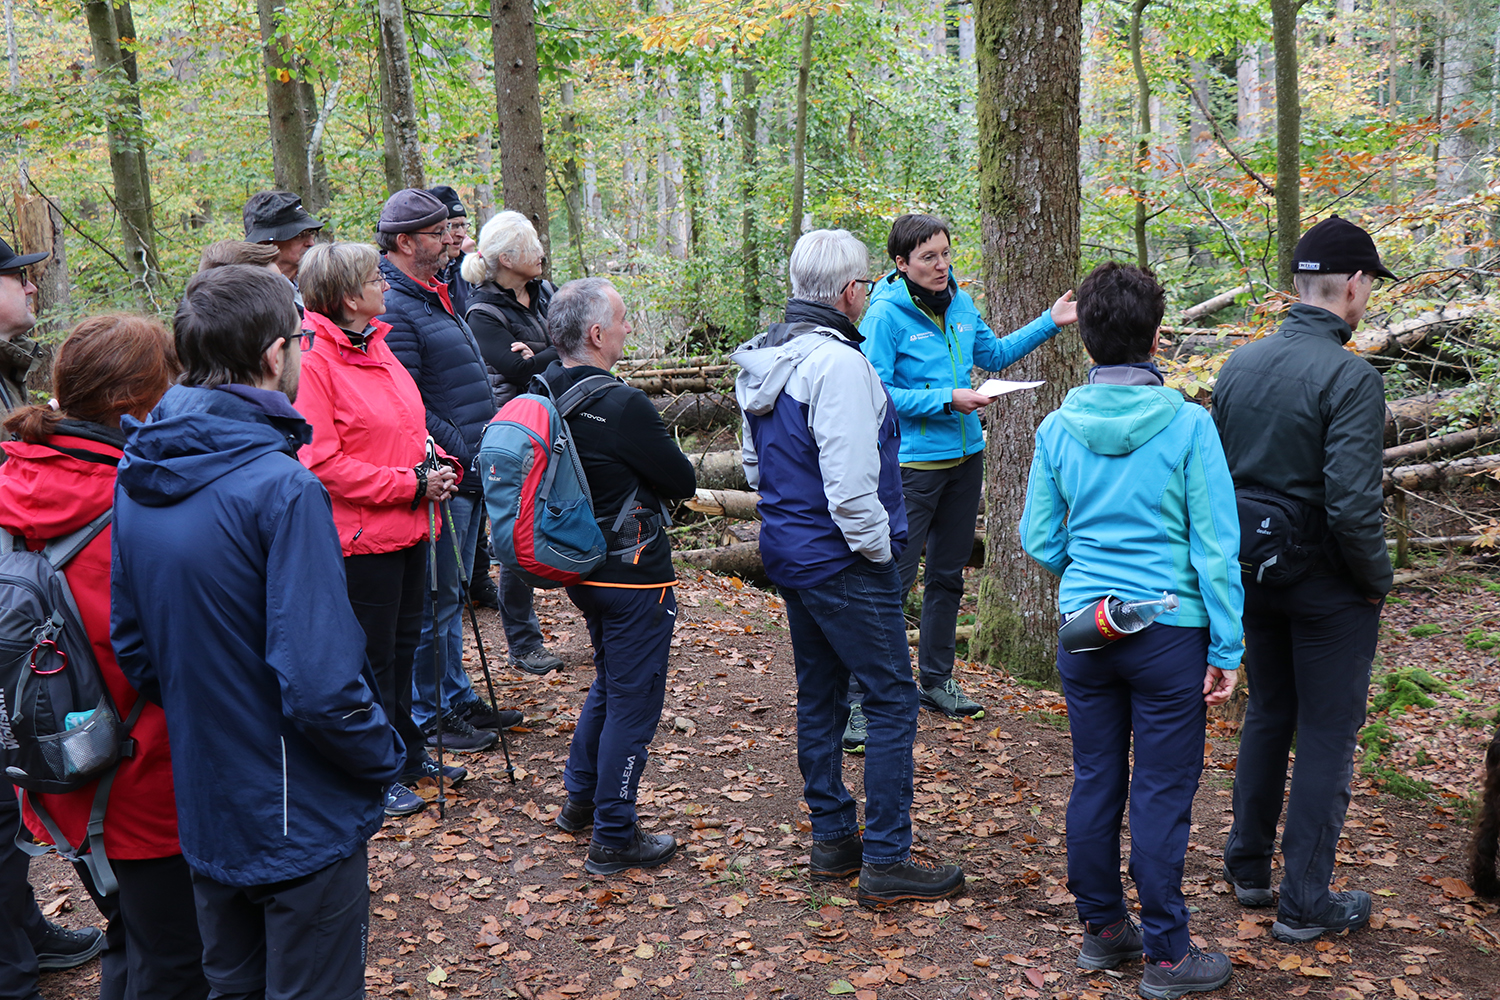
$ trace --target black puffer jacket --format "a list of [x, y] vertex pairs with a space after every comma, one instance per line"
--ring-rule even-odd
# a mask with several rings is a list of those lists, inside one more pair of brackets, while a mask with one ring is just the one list
[[[479, 345], [490, 375], [497, 402], [501, 406], [524, 391], [533, 376], [542, 372], [558, 357], [556, 350], [551, 347], [546, 328], [549, 305], [555, 289], [551, 282], [538, 278], [526, 284], [531, 305], [523, 307], [513, 291], [490, 280], [472, 289], [466, 318]], [[529, 359], [510, 349], [513, 342], [525, 343], [535, 354]]]
[[447, 285], [455, 314], [459, 316], [465, 315], [472, 298], [474, 287], [461, 276], [462, 255], [447, 263], [437, 277]]
[[1346, 321], [1325, 309], [1297, 302], [1275, 334], [1237, 349], [1220, 370], [1213, 397], [1213, 414], [1235, 484], [1269, 487], [1323, 509], [1340, 554], [1357, 586], [1370, 596], [1384, 595], [1392, 586], [1392, 570], [1385, 543], [1382, 515], [1382, 450], [1386, 406], [1381, 376], [1369, 362], [1342, 347], [1353, 334]]
[[[385, 292], [385, 313], [379, 318], [392, 326], [385, 342], [410, 373], [424, 398], [427, 430], [443, 450], [470, 470], [485, 426], [497, 410], [478, 345], [467, 325], [449, 312], [438, 294], [419, 285], [383, 256], [379, 268], [391, 287]], [[476, 496], [481, 492], [479, 477], [466, 470], [459, 491]]]

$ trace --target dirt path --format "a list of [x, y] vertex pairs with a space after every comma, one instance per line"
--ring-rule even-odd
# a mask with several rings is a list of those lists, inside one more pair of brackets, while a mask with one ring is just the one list
[[[601, 880], [581, 871], [586, 844], [549, 824], [564, 796], [560, 778], [569, 738], [592, 673], [582, 619], [561, 594], [538, 594], [538, 613], [569, 670], [540, 680], [503, 671], [500, 701], [525, 709], [531, 731], [511, 739], [517, 782], [506, 784], [498, 752], [464, 760], [476, 776], [451, 798], [445, 823], [431, 809], [414, 819], [390, 822], [370, 845], [373, 908], [368, 983], [371, 995], [569, 1000], [720, 995], [763, 998], [1076, 998], [1135, 995], [1139, 966], [1114, 974], [1083, 973], [1073, 967], [1080, 931], [1065, 883], [1064, 811], [1071, 775], [1069, 739], [1060, 695], [1013, 684], [1001, 671], [961, 664], [958, 680], [990, 710], [983, 720], [957, 723], [923, 712], [915, 754], [917, 849], [963, 864], [970, 880], [964, 898], [875, 914], [856, 907], [849, 884], [812, 884], [804, 874], [810, 840], [796, 767], [794, 697], [789, 644], [778, 599], [732, 580], [684, 579], [666, 709], [641, 790], [640, 811], [646, 827], [671, 832], [684, 846], [678, 858], [657, 871]], [[1219, 721], [1211, 732], [1185, 876], [1196, 943], [1232, 954], [1236, 976], [1218, 996], [1493, 998], [1500, 994], [1500, 917], [1464, 886], [1465, 808], [1491, 728], [1469, 725], [1497, 703], [1495, 655], [1469, 632], [1500, 627], [1500, 598], [1474, 581], [1402, 594], [1388, 609], [1378, 674], [1419, 664], [1449, 687], [1392, 720], [1361, 775], [1340, 855], [1339, 883], [1376, 892], [1376, 916], [1369, 929], [1312, 945], [1284, 946], [1268, 937], [1272, 912], [1240, 910], [1219, 875], [1235, 751], [1234, 726]], [[97, 919], [64, 868], [50, 859], [33, 868], [40, 891], [74, 925]], [[48, 1000], [94, 996], [98, 973], [88, 970], [43, 979]], [[1397, 773], [1431, 786], [1431, 795], [1410, 801], [1383, 792]], [[861, 761], [848, 757], [845, 776], [859, 798]], [[486, 614], [485, 638], [503, 650], [498, 621]]]

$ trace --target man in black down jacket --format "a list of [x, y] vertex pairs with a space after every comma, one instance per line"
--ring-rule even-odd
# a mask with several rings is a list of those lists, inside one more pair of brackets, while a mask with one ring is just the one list
[[457, 494], [448, 502], [452, 523], [442, 525], [438, 546], [439, 600], [435, 609], [429, 602], [414, 665], [412, 719], [430, 735], [435, 732], [439, 706], [434, 700], [435, 643], [446, 642], [445, 673], [442, 680], [444, 747], [458, 751], [486, 750], [498, 741], [494, 729], [516, 725], [522, 718], [516, 711], [497, 712], [478, 698], [462, 665], [463, 621], [461, 616], [462, 586], [451, 540], [456, 538], [466, 575], [471, 571], [483, 509], [479, 480], [470, 470], [484, 427], [497, 411], [479, 350], [467, 325], [455, 315], [446, 285], [436, 279], [452, 239], [448, 206], [426, 190], [406, 189], [392, 194], [381, 213], [376, 242], [384, 252], [379, 268], [387, 283], [383, 321], [392, 326], [385, 341], [415, 380], [425, 402], [427, 431], [443, 451], [461, 464], [464, 474]]
[[1270, 906], [1272, 855], [1292, 741], [1297, 750], [1282, 842], [1284, 862], [1275, 938], [1302, 942], [1367, 922], [1371, 900], [1363, 890], [1329, 892], [1336, 847], [1348, 805], [1356, 735], [1364, 721], [1380, 608], [1393, 580], [1382, 525], [1382, 447], [1385, 407], [1382, 378], [1367, 361], [1343, 348], [1363, 316], [1375, 279], [1395, 277], [1380, 262], [1374, 243], [1362, 229], [1335, 216], [1308, 230], [1295, 250], [1298, 296], [1277, 333], [1236, 350], [1220, 371], [1212, 408], [1236, 487], [1260, 486], [1294, 498], [1308, 507], [1315, 524], [1327, 519], [1323, 550], [1309, 575], [1286, 587], [1270, 587], [1245, 574], [1245, 624], [1249, 703], [1241, 737], [1233, 800], [1235, 820], [1224, 849], [1225, 873], [1242, 905]]
[[[696, 485], [692, 463], [680, 452], [651, 402], [640, 390], [615, 382], [584, 403], [568, 421], [610, 554], [583, 583], [567, 588], [570, 599], [585, 614], [595, 655], [596, 676], [579, 716], [563, 778], [569, 798], [555, 822], [569, 833], [594, 826], [585, 870], [596, 875], [661, 865], [675, 853], [676, 843], [669, 834], [650, 834], [638, 828], [635, 807], [637, 788], [647, 760], [646, 749], [661, 719], [670, 644], [676, 615], [675, 578], [662, 501], [692, 496]], [[631, 330], [620, 295], [605, 278], [586, 278], [566, 283], [551, 300], [548, 332], [562, 359], [542, 374], [557, 395], [588, 376], [605, 376], [623, 356], [623, 344]]]

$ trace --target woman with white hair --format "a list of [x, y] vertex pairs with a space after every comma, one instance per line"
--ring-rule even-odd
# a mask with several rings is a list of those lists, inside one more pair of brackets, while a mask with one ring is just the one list
[[[478, 342], [499, 407], [526, 390], [529, 381], [559, 357], [548, 341], [546, 321], [554, 286], [541, 277], [545, 258], [535, 230], [524, 214], [503, 210], [483, 225], [475, 251], [464, 256], [460, 274], [473, 288], [465, 318]], [[562, 667], [563, 661], [543, 646], [543, 639], [533, 607], [532, 590], [499, 564], [499, 609], [509, 649], [509, 663], [537, 676]]]
[[461, 274], [474, 288], [465, 318], [478, 341], [500, 406], [524, 391], [532, 376], [544, 370], [557, 356], [547, 339], [546, 320], [554, 285], [541, 277], [545, 260], [539, 239], [530, 221], [518, 211], [502, 211], [489, 220], [481, 231], [476, 251], [465, 256]]

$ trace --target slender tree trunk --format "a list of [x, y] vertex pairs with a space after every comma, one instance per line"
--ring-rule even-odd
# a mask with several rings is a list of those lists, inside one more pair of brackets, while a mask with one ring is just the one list
[[7, 50], [8, 82], [8, 88], [11, 93], [15, 93], [20, 86], [18, 49], [16, 35], [14, 17], [14, 0], [3, 0], [4, 16]]
[[[387, 151], [391, 151], [393, 140], [400, 188], [426, 188], [426, 183], [408, 46], [404, 20], [404, 8], [401, 0], [377, 0], [377, 15], [388, 90], [382, 103], [386, 113]], [[387, 163], [388, 182], [394, 179]]]
[[48, 258], [29, 267], [30, 278], [37, 288], [35, 310], [38, 317], [37, 333], [46, 334], [62, 328], [57, 318], [68, 315], [70, 300], [70, 288], [64, 239], [64, 225], [60, 212], [44, 197], [31, 197], [18, 201], [17, 224], [18, 249], [21, 254], [48, 253]]
[[1129, 46], [1137, 87], [1137, 102], [1139, 138], [1137, 143], [1134, 176], [1135, 198], [1133, 228], [1138, 266], [1145, 269], [1148, 265], [1147, 215], [1145, 186], [1150, 155], [1150, 135], [1152, 131], [1151, 90], [1143, 63], [1142, 44], [1142, 25], [1143, 13], [1151, 0], [1133, 0], [1129, 33]]
[[542, 122], [534, 4], [529, 0], [490, 0], [491, 32], [495, 72], [495, 88], [504, 203], [507, 209], [518, 211], [532, 221], [545, 251], [550, 256], [550, 219], [546, 195], [546, 160]]
[[1353, 16], [1355, 12], [1355, 0], [1337, 0], [1337, 14], [1336, 23], [1338, 44], [1345, 47], [1352, 47], [1355, 43], [1354, 20]]
[[382, 125], [383, 147], [383, 165], [388, 195], [406, 187], [403, 177], [397, 129], [391, 110], [394, 102], [390, 66], [385, 47], [379, 43], [380, 23], [377, 17], [376, 26], [377, 42], [376, 46], [380, 88], [380, 114]]
[[1238, 56], [1236, 68], [1237, 100], [1237, 137], [1243, 141], [1252, 142], [1259, 138], [1261, 130], [1264, 96], [1261, 77], [1261, 46], [1257, 43], [1244, 43]]
[[1271, 0], [1275, 64], [1277, 141], [1276, 204], [1278, 287], [1289, 292], [1293, 290], [1293, 253], [1301, 231], [1300, 206], [1300, 104], [1297, 38], [1297, 13], [1300, 8], [1299, 0]]
[[563, 79], [560, 86], [563, 109], [562, 130], [566, 157], [562, 165], [562, 183], [570, 240], [576, 256], [575, 265], [570, 269], [572, 277], [584, 277], [587, 273], [583, 242], [584, 229], [583, 224], [582, 186], [577, 157], [579, 140], [576, 119], [573, 111], [574, 99], [574, 85], [572, 79]]
[[741, 70], [741, 158], [742, 162], [741, 183], [742, 288], [747, 322], [753, 328], [759, 326], [761, 299], [759, 286], [760, 270], [756, 204], [757, 194], [756, 174], [757, 170], [759, 121], [757, 92], [758, 80], [753, 66], [748, 63]]
[[301, 195], [309, 212], [316, 212], [320, 206], [307, 203], [312, 201], [312, 186], [307, 154], [309, 140], [299, 77], [302, 67], [292, 54], [293, 42], [280, 25], [285, 12], [283, 0], [258, 0], [257, 7], [261, 40], [275, 186]]
[[120, 218], [127, 263], [134, 278], [152, 288], [159, 282], [159, 267], [155, 246], [149, 173], [146, 167], [146, 135], [134, 70], [135, 58], [121, 48], [121, 22], [130, 27], [122, 36], [134, 42], [133, 26], [127, 1], [114, 8], [108, 0], [91, 0], [85, 6], [96, 70], [111, 90], [106, 106], [106, 121], [115, 205]]
[[474, 197], [474, 227], [471, 231], [477, 241], [478, 231], [496, 213], [494, 189], [490, 179], [493, 175], [493, 137], [490, 129], [485, 129], [476, 136], [474, 142], [475, 165], [478, 169], [479, 179], [476, 183]]
[[[1076, 281], [1080, 250], [1080, 189], [1078, 168], [1081, 6], [1044, 0], [977, 0], [975, 5], [979, 90], [980, 218], [990, 325], [1002, 333], [1035, 318]], [[1047, 380], [1036, 392], [1011, 394], [992, 405], [986, 452], [986, 557], [978, 599], [979, 622], [971, 647], [974, 657], [1002, 665], [1018, 676], [1055, 680], [1056, 627], [1055, 580], [1023, 554], [1015, 528], [1023, 508], [1035, 428], [1045, 414], [1058, 406], [1068, 388], [1082, 381], [1088, 362], [1076, 335], [1060, 335], [1008, 369], [1008, 377]]]
[[815, 19], [810, 14], [805, 16], [802, 28], [801, 47], [796, 96], [796, 120], [793, 153], [793, 179], [788, 244], [789, 250], [794, 247], [803, 230], [805, 170], [808, 104], [807, 94], [812, 60], [812, 43]]

